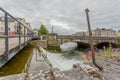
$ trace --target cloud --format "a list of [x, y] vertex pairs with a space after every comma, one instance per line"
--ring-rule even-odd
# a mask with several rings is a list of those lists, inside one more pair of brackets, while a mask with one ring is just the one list
[[71, 27], [66, 23], [54, 20], [53, 18], [50, 22], [50, 23], [52, 26], [56, 26], [60, 27], [64, 29], [70, 29]]
[[98, 27], [112, 28], [116, 30], [119, 30], [120, 22], [119, 24], [120, 18], [119, 19], [120, 13], [120, 9], [119, 11], [120, 5], [119, 6], [120, 0], [11, 0], [0, 0], [0, 5], [10, 13], [16, 17], [23, 17], [27, 19], [25, 20], [31, 23], [33, 27], [38, 28], [39, 28], [40, 24], [45, 24], [48, 29], [50, 33], [51, 29], [51, 26], [54, 26], [55, 33], [56, 32], [60, 34], [71, 34], [76, 32], [79, 31], [87, 30], [87, 24], [86, 20], [85, 9], [88, 8], [90, 9], [90, 12], [89, 12], [91, 24], [92, 29], [94, 29]]

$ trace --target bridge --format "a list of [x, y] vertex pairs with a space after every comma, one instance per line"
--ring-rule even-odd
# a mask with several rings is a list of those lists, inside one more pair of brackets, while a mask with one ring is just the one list
[[[62, 35], [58, 35], [57, 38], [61, 43], [70, 42], [70, 41], [79, 42], [88, 43], [89, 45], [89, 36], [76, 36]], [[117, 43], [118, 41], [119, 38], [120, 40], [120, 37], [93, 37], [93, 41], [96, 45], [97, 44], [104, 42], [108, 42]]]
[[[53, 50], [58, 48], [59, 49], [60, 44], [62, 44], [68, 42], [77, 42], [79, 47], [83, 46], [83, 47], [87, 46], [86, 47], [90, 46], [89, 43], [89, 36], [78, 36], [64, 35], [58, 35], [55, 33], [50, 33], [49, 35], [48, 33], [47, 42], [48, 49], [49, 47], [51, 49], [53, 46]], [[104, 48], [102, 46], [104, 46], [108, 47], [110, 42], [111, 42], [113, 47], [115, 47], [118, 42], [120, 38], [120, 37], [93, 37], [93, 44], [97, 46], [98, 48], [98, 45], [100, 49], [100, 47]], [[101, 46], [101, 44], [105, 44], [103, 45]]]
[[14, 17], [6, 11], [4, 9], [0, 8], [0, 14], [4, 17], [2, 18], [1, 19], [1, 23], [3, 27], [1, 27], [0, 32], [0, 67], [4, 65], [6, 63], [13, 57], [22, 49], [32, 40], [33, 36], [33, 32], [28, 28], [30, 26], [26, 24], [19, 20], [21, 19], [17, 18]]

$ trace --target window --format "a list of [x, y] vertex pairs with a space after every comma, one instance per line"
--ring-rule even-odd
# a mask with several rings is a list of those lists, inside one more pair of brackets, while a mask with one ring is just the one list
[[4, 25], [4, 22], [1, 22], [1, 25]]
[[0, 30], [4, 30], [4, 27], [0, 27]]
[[1, 26], [1, 30], [4, 30], [3, 26], [2, 28]]
[[11, 29], [12, 28], [7, 29], [10, 31]]

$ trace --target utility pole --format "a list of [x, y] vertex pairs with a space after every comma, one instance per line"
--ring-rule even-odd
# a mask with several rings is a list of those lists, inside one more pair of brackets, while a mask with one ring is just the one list
[[89, 42], [92, 53], [92, 59], [93, 63], [99, 70], [103, 70], [103, 68], [97, 65], [95, 60], [95, 56], [93, 44], [92, 33], [90, 23], [89, 16], [88, 11], [89, 13], [89, 9], [85, 9], [87, 20], [88, 27], [89, 35]]

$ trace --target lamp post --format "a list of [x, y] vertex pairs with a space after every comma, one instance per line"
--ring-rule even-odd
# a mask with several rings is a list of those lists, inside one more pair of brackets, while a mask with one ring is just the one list
[[99, 70], [103, 70], [103, 68], [97, 65], [95, 59], [94, 47], [93, 46], [92, 33], [90, 23], [89, 16], [88, 11], [89, 13], [89, 9], [85, 9], [87, 20], [88, 27], [89, 35], [89, 42], [92, 53], [92, 59], [93, 63]]

